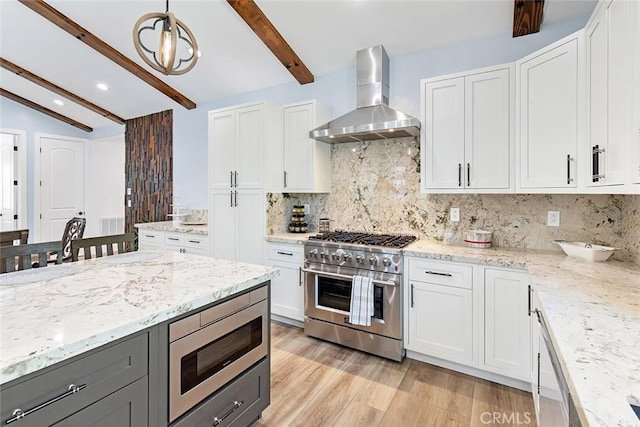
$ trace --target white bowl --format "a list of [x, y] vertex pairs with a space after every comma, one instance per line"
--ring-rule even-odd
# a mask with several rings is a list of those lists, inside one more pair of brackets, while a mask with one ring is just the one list
[[598, 262], [607, 260], [612, 255], [616, 248], [585, 243], [586, 242], [572, 242], [560, 240], [553, 241], [560, 246], [567, 256], [576, 257], [590, 261]]

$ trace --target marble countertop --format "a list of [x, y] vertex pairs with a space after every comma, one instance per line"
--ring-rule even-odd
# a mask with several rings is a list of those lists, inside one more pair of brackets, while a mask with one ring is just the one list
[[[268, 267], [173, 252], [138, 251], [124, 254], [0, 275], [0, 384], [69, 358], [244, 290], [277, 276], [277, 270]], [[56, 273], [58, 269], [67, 269], [61, 278]], [[21, 278], [30, 283], [14, 284]]]
[[[567, 257], [560, 251], [539, 251], [497, 248], [477, 249], [420, 239], [402, 250], [405, 255], [447, 261], [471, 263], [482, 265], [526, 270], [530, 274], [533, 287], [541, 302], [543, 315], [550, 329], [550, 334], [569, 384], [580, 417], [584, 426], [640, 426], [640, 422], [631, 409], [628, 403], [640, 404], [640, 284], [640, 265], [613, 260], [597, 263]], [[304, 244], [304, 236], [282, 234], [267, 237], [267, 241]]]
[[209, 228], [207, 224], [203, 224], [195, 225], [184, 224], [172, 221], [163, 221], [161, 222], [137, 223], [133, 225], [140, 229], [180, 232], [207, 235], [209, 234]]

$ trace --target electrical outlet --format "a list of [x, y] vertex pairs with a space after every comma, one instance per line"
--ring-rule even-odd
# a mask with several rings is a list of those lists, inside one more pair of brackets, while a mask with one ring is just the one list
[[460, 209], [458, 208], [451, 208], [450, 211], [450, 221], [452, 222], [456, 222], [460, 221]]
[[131, 208], [132, 207], [132, 203], [131, 199], [128, 199], [127, 202], [127, 207]]
[[555, 227], [559, 227], [560, 225], [560, 211], [548, 211], [547, 225], [550, 226]]

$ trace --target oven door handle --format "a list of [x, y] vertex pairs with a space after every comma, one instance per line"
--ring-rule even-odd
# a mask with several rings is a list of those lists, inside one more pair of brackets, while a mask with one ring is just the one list
[[[334, 273], [321, 272], [319, 271], [302, 268], [302, 272], [318, 275], [329, 277], [339, 278], [341, 279], [352, 280], [353, 276], [346, 275]], [[387, 286], [397, 286], [397, 283], [392, 281], [383, 281], [375, 279], [371, 281], [376, 284]]]

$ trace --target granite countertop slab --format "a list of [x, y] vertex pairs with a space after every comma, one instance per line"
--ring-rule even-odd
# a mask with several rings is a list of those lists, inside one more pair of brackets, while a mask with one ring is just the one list
[[[137, 251], [131, 253], [46, 267], [38, 270], [51, 271], [73, 265], [78, 268], [61, 277], [55, 274], [48, 279], [15, 284], [17, 275], [28, 274], [28, 270], [0, 275], [0, 380], [1, 384], [95, 348], [257, 285], [278, 275], [277, 270], [269, 267], [172, 252]], [[12, 284], [7, 284], [7, 277], [13, 277]]]
[[[593, 262], [567, 257], [563, 252], [500, 248], [477, 249], [428, 240], [419, 240], [402, 249], [404, 255], [429, 259], [477, 264], [487, 266], [525, 270], [530, 274], [533, 288], [542, 303], [542, 312], [566, 377], [583, 426], [640, 426], [640, 421], [631, 410], [629, 403], [640, 405], [640, 298], [640, 265], [614, 260], [603, 262]], [[267, 241], [304, 244], [309, 235], [285, 234], [267, 236]]]
[[318, 234], [317, 232], [312, 232], [308, 233], [283, 233], [279, 234], [267, 235], [265, 239], [267, 242], [276, 243], [294, 244], [298, 244], [302, 245], [306, 243], [309, 237]]
[[209, 228], [207, 224], [199, 225], [194, 225], [182, 224], [172, 221], [163, 221], [161, 222], [137, 223], [133, 225], [140, 229], [180, 232], [207, 235], [209, 234]]

